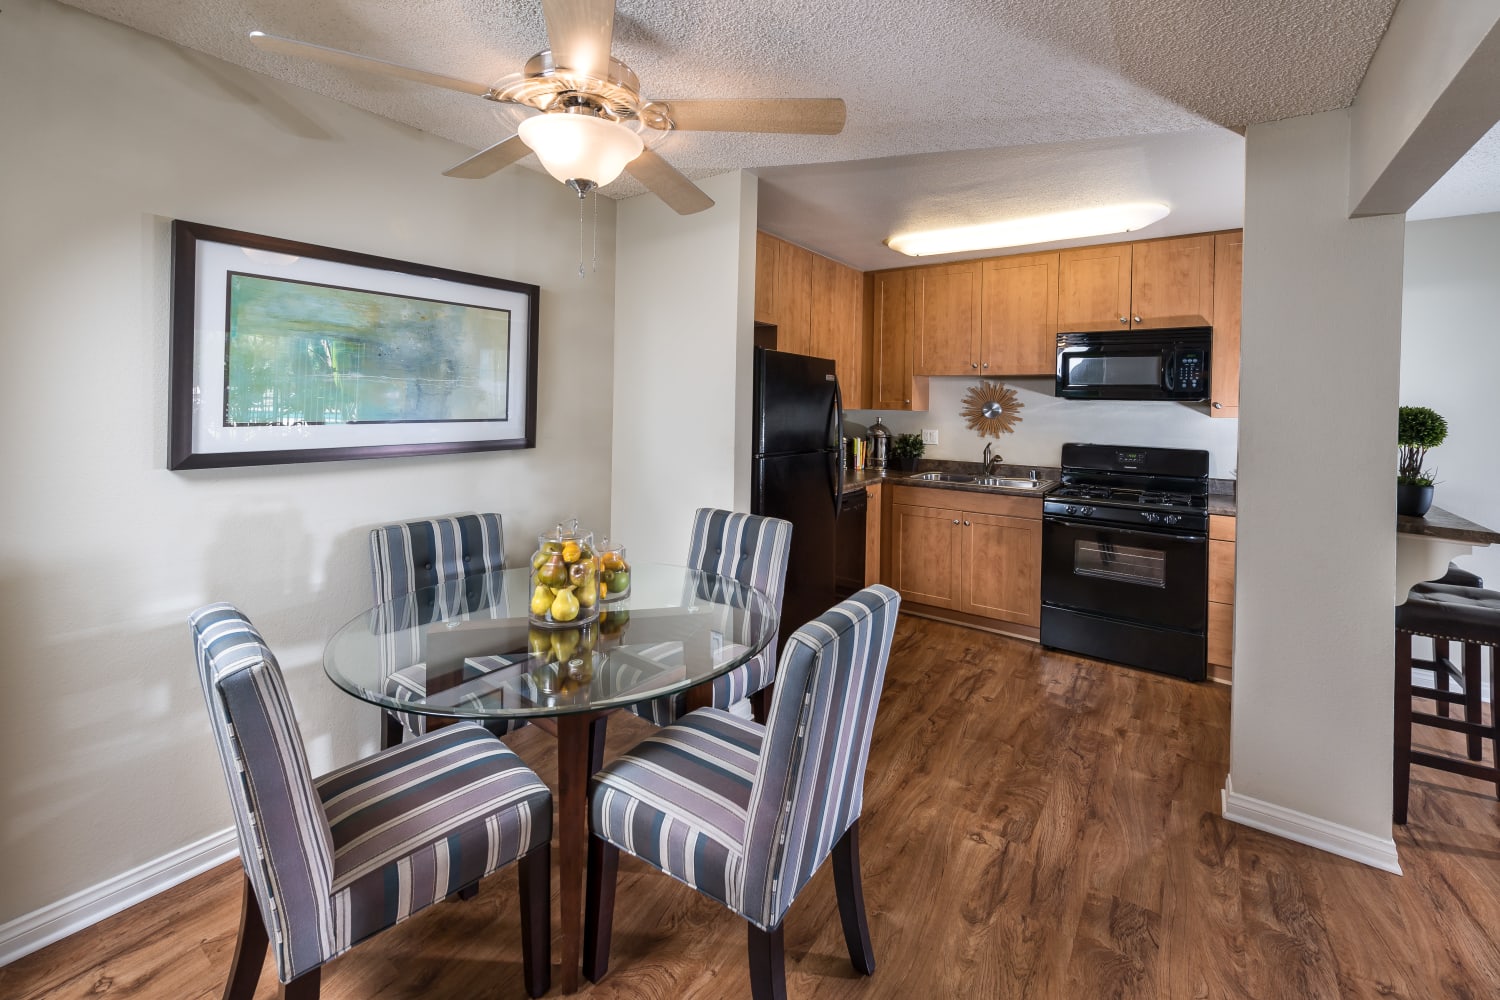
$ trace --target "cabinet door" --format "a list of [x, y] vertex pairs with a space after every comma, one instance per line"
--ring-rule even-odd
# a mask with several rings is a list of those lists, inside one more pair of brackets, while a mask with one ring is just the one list
[[983, 262], [982, 279], [981, 374], [1002, 375], [1053, 375], [1055, 370], [1058, 292], [1058, 253], [999, 258]]
[[809, 354], [834, 360], [845, 408], [863, 408], [863, 354], [861, 338], [863, 302], [863, 285], [861, 273], [820, 255], [813, 255], [811, 262], [811, 305]]
[[1059, 254], [1059, 291], [1057, 313], [1058, 330], [1065, 332], [1076, 332], [1129, 329], [1132, 257], [1130, 244], [1116, 244], [1063, 251]]
[[810, 317], [812, 253], [804, 248], [778, 240], [775, 271], [775, 310], [777, 330], [777, 350], [807, 355], [811, 345]]
[[1133, 244], [1131, 274], [1131, 328], [1141, 330], [1210, 325], [1213, 321], [1214, 275], [1214, 236], [1194, 236]]
[[980, 338], [980, 261], [970, 261], [957, 264], [926, 268], [916, 271], [918, 278], [915, 337], [913, 349], [913, 373], [917, 375], [970, 375], [979, 368]]
[[756, 266], [754, 312], [754, 321], [759, 323], [775, 324], [775, 277], [777, 246], [781, 241], [763, 232], [758, 231], [756, 241]]
[[962, 546], [963, 584], [960, 611], [1033, 627], [1039, 626], [1040, 608], [1040, 568], [1042, 552], [1041, 520], [984, 514], [964, 513]]
[[894, 586], [905, 600], [940, 608], [958, 608], [960, 600], [960, 577], [957, 545], [962, 517], [957, 511], [893, 503], [891, 535], [893, 551], [891, 565]]
[[1209, 663], [1225, 667], [1232, 667], [1234, 613], [1232, 605], [1214, 602], [1209, 602], [1208, 607], [1207, 632], [1207, 658]]
[[803, 352], [813, 356], [837, 360], [840, 335], [841, 310], [837, 301], [837, 273], [840, 265], [828, 258], [818, 255], [810, 255], [810, 307], [809, 334], [807, 350]]
[[1237, 417], [1240, 361], [1240, 330], [1243, 247], [1243, 231], [1216, 235], [1215, 245], [1213, 308], [1214, 312], [1210, 386], [1212, 402], [1210, 417]]
[[914, 319], [914, 288], [916, 280], [911, 271], [891, 271], [877, 274], [873, 277], [872, 318], [873, 359], [874, 368], [871, 393], [871, 406], [875, 409], [912, 409], [911, 335]]

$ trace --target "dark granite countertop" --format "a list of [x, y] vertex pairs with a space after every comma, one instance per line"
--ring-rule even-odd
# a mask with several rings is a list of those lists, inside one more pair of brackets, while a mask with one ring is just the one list
[[1435, 506], [1423, 517], [1397, 515], [1397, 532], [1415, 534], [1453, 541], [1484, 545], [1500, 543], [1500, 533]]
[[1009, 489], [968, 484], [913, 480], [913, 476], [926, 472], [944, 472], [975, 476], [986, 475], [980, 463], [946, 460], [925, 460], [919, 460], [917, 469], [912, 472], [889, 470], [883, 471], [845, 469], [845, 491], [878, 483], [894, 483], [931, 488], [995, 495], [1042, 497], [1052, 489], [1060, 478], [1061, 470], [1057, 468], [1037, 467], [1003, 464], [988, 474], [1001, 477], [1027, 479], [1035, 468], [1038, 480], [1051, 481], [1052, 485], [1036, 489]]

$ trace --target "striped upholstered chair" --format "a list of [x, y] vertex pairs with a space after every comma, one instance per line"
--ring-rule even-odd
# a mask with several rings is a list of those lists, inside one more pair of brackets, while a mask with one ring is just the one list
[[[791, 523], [780, 519], [707, 508], [696, 510], [690, 542], [688, 564], [691, 568], [733, 579], [765, 594], [775, 611], [780, 615], [792, 527]], [[775, 637], [755, 658], [713, 681], [712, 707], [728, 710], [731, 705], [752, 695], [757, 720], [764, 723], [766, 715], [764, 694], [775, 678], [777, 650]], [[686, 710], [684, 693], [634, 705], [630, 711], [660, 726], [675, 721]], [[701, 597], [717, 598], [721, 595], [705, 594]]]
[[[420, 657], [420, 630], [409, 626], [429, 623], [438, 617], [465, 617], [472, 614], [506, 614], [492, 574], [506, 568], [501, 515], [490, 513], [441, 517], [379, 526], [370, 531], [372, 581], [376, 605], [421, 591], [421, 604], [400, 604], [391, 642], [381, 647], [388, 659], [386, 692], [404, 702], [426, 695], [426, 668]], [[404, 733], [419, 737], [427, 732], [426, 718], [420, 714], [389, 711], [382, 730], [383, 749], [401, 742]], [[499, 669], [512, 663], [497, 656], [466, 660], [465, 670]], [[487, 728], [499, 736], [526, 724], [524, 720], [487, 722]]]
[[552, 807], [549, 789], [500, 741], [478, 725], [453, 725], [313, 780], [277, 661], [252, 624], [230, 604], [214, 604], [190, 616], [200, 678], [234, 812], [245, 879], [241, 928], [224, 1000], [251, 1000], [270, 941], [285, 998], [316, 998], [322, 965], [371, 935], [460, 890], [506, 864], [519, 860], [524, 980], [531, 997], [545, 994], [550, 982], [549, 863]]
[[865, 766], [900, 600], [895, 591], [878, 585], [861, 591], [795, 632], [781, 658], [768, 724], [764, 727], [715, 708], [697, 710], [655, 734], [599, 772], [593, 780], [584, 955], [585, 973], [596, 983], [607, 969], [618, 853], [622, 849], [718, 901], [748, 921], [752, 996], [757, 999], [786, 996], [781, 922], [796, 896], [831, 852], [845, 940], [855, 969], [868, 976], [875, 969], [859, 875], [858, 832]]

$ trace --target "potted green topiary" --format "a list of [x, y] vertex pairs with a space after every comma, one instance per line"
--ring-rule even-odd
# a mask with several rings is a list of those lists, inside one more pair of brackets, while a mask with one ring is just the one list
[[1432, 473], [1424, 470], [1423, 465], [1428, 450], [1444, 442], [1448, 429], [1445, 419], [1433, 410], [1426, 407], [1401, 406], [1398, 412], [1398, 435], [1399, 457], [1397, 487], [1397, 513], [1410, 516], [1424, 516], [1431, 506], [1435, 481]]
[[918, 460], [924, 452], [925, 446], [920, 435], [912, 432], [895, 435], [890, 447], [890, 466], [897, 471], [914, 471]]

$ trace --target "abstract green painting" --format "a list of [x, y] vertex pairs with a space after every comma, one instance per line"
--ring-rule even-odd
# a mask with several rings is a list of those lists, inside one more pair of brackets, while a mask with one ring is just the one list
[[228, 280], [223, 422], [227, 426], [259, 426], [496, 421], [508, 419], [511, 311], [229, 271]]

